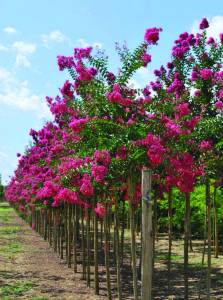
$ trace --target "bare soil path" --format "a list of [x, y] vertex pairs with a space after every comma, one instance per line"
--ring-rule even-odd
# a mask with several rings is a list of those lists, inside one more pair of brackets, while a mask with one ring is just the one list
[[80, 274], [74, 274], [72, 269], [68, 269], [66, 265], [62, 262], [49, 246], [47, 242], [43, 241], [41, 237], [26, 224], [22, 219], [17, 216], [14, 210], [4, 203], [0, 203], [0, 300], [7, 300], [21, 299], [40, 300], [54, 299], [63, 300], [67, 300], [71, 299], [76, 300], [100, 300], [105, 298], [94, 296], [94, 291], [86, 286], [85, 282], [81, 280]]

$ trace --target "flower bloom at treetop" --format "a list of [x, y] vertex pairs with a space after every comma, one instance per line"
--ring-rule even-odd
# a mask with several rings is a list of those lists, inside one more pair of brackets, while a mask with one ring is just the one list
[[199, 26], [199, 27], [201, 30], [205, 29], [209, 27], [209, 24], [206, 18], [203, 18]]
[[74, 58], [80, 60], [84, 58], [89, 58], [90, 55], [92, 50], [92, 47], [88, 47], [86, 48], [74, 48]]
[[163, 30], [160, 28], [152, 27], [154, 28], [148, 28], [145, 33], [144, 38], [145, 41], [150, 45], [154, 45], [158, 42], [159, 38], [159, 33]]
[[62, 71], [66, 68], [71, 68], [75, 66], [74, 60], [73, 57], [69, 56], [69, 57], [59, 55], [58, 57], [57, 55], [57, 59], [59, 70]]

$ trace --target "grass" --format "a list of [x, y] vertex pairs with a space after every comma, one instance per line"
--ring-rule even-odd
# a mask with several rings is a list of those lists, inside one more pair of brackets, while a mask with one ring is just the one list
[[19, 296], [23, 295], [23, 293], [31, 289], [33, 285], [32, 282], [26, 281], [28, 282], [24, 282], [20, 281], [12, 284], [6, 284], [1, 287], [0, 288], [0, 299], [5, 299], [3, 300], [10, 299], [11, 299], [10, 296]]
[[[16, 254], [22, 252], [23, 248], [22, 249], [22, 245], [21, 243], [17, 241], [18, 242], [11, 242], [3, 246], [1, 246], [0, 251], [0, 255], [3, 255], [1, 256], [6, 257], [10, 259], [13, 259]], [[1, 235], [0, 237], [1, 239]]]
[[12, 225], [13, 226], [6, 226], [0, 227], [0, 235], [7, 235], [16, 234], [21, 231], [21, 227], [20, 226], [16, 226]]
[[[166, 254], [160, 254], [162, 255], [158, 255], [154, 258], [158, 261], [161, 260], [168, 260], [168, 255]], [[181, 261], [183, 258], [183, 256], [176, 255], [172, 255], [171, 257], [171, 261], [176, 261], [174, 262]]]
[[21, 232], [21, 228], [22, 227], [11, 224], [12, 222], [12, 215], [13, 209], [6, 203], [0, 203], [0, 219], [3, 224], [4, 225], [0, 227], [0, 240], [3, 240], [4, 242], [3, 246], [0, 247], [0, 255], [6, 258], [13, 259], [16, 254], [21, 252], [22, 250], [22, 244], [18, 241], [17, 237], [19, 232]]

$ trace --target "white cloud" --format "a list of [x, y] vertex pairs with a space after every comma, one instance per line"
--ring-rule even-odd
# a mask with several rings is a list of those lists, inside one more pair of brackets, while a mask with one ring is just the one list
[[18, 67], [23, 67], [27, 68], [25, 67], [30, 67], [31, 63], [30, 62], [25, 55], [19, 54], [17, 54], [16, 59], [15, 66]]
[[33, 54], [36, 50], [36, 45], [32, 43], [27, 43], [23, 41], [17, 41], [13, 43], [12, 48], [16, 50], [18, 53], [26, 55], [29, 54]]
[[36, 51], [36, 44], [32, 43], [28, 43], [23, 41], [17, 41], [13, 43], [12, 47], [17, 53], [15, 65], [17, 67], [26, 67], [26, 68], [31, 66], [31, 64], [28, 58], [28, 57]]
[[82, 38], [79, 38], [77, 41], [78, 48], [79, 47], [81, 47], [85, 48], [91, 46], [101, 49], [102, 48], [102, 44], [98, 42], [94, 42], [93, 44], [90, 44]]
[[[220, 33], [223, 33], [223, 16], [218, 15], [220, 16], [215, 16], [211, 18], [208, 19], [209, 23], [209, 28], [207, 30], [207, 35], [218, 39]], [[195, 34], [196, 33], [199, 31], [199, 27], [200, 21], [196, 20], [193, 24], [191, 30], [191, 32]]]
[[134, 79], [130, 79], [128, 82], [127, 86], [130, 88], [139, 89], [141, 88], [141, 86], [139, 82], [140, 81], [138, 81]]
[[9, 26], [7, 27], [6, 27], [2, 30], [6, 33], [9, 34], [13, 34], [17, 33], [17, 30], [14, 28]]
[[3, 45], [0, 43], [0, 51], [8, 51], [8, 48]]
[[55, 30], [53, 31], [52, 31], [48, 34], [42, 34], [41, 36], [43, 43], [46, 47], [50, 47], [48, 46], [52, 43], [60, 43], [69, 42], [69, 38], [64, 35], [60, 30]]
[[23, 111], [31, 111], [36, 112], [39, 118], [47, 117], [51, 115], [50, 114], [48, 109], [45, 103], [43, 98], [39, 95], [36, 94], [31, 91], [28, 85], [28, 81], [20, 81], [10, 72], [5, 69], [0, 67], [0, 103], [11, 106]]
[[145, 67], [141, 67], [141, 68], [137, 70], [135, 76], [134, 76], [136, 79], [140, 87], [140, 88], [144, 87], [150, 83], [151, 80], [152, 82], [155, 78], [154, 74], [146, 68]]

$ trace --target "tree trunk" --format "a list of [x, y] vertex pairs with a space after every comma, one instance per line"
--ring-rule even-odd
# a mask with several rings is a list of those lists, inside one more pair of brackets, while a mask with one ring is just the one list
[[188, 260], [189, 262], [188, 255], [189, 238], [190, 222], [190, 218], [189, 214], [190, 210], [190, 195], [191, 194], [187, 193], [185, 195], [185, 214], [184, 233], [184, 289], [185, 287], [184, 298], [186, 300], [188, 300], [189, 295], [188, 290], [189, 286], [188, 285]]
[[[93, 218], [94, 224], [94, 284], [95, 294], [98, 295], [99, 295], [99, 282], [98, 265], [98, 222], [97, 215], [98, 214], [94, 213], [94, 220]], [[96, 207], [96, 200], [94, 204]]]
[[170, 295], [171, 281], [171, 264], [172, 246], [172, 223], [173, 219], [172, 208], [172, 190], [171, 187], [168, 193], [168, 292]]
[[74, 273], [78, 272], [77, 271], [77, 209], [78, 209], [77, 205], [73, 205], [73, 257], [74, 269]]
[[214, 243], [215, 247], [215, 258], [218, 258], [219, 252], [218, 235], [218, 210], [216, 202], [217, 187], [215, 187], [214, 190], [213, 204], [214, 212], [214, 225], [215, 239]]
[[116, 267], [117, 279], [117, 283], [118, 299], [121, 300], [122, 300], [122, 293], [121, 282], [120, 265], [120, 255], [119, 238], [119, 212], [118, 208], [117, 199], [116, 200], [115, 207], [114, 224], [115, 240], [116, 242], [114, 246], [115, 246]]
[[135, 214], [133, 204], [133, 200], [135, 188], [135, 185], [133, 181], [132, 174], [130, 174], [128, 178], [128, 188], [129, 212], [130, 222], [131, 242], [131, 263], [132, 267], [133, 283], [134, 300], [138, 300], [138, 292], [137, 275], [136, 256], [136, 250], [135, 231]]
[[108, 212], [107, 203], [106, 206], [106, 214], [104, 220], [104, 229], [105, 243], [104, 248], [105, 254], [105, 258], [106, 276], [106, 281], [107, 287], [108, 299], [111, 300], [112, 300], [111, 290], [110, 275], [109, 253], [109, 249], [108, 232]]
[[122, 203], [122, 215], [121, 230], [121, 239], [120, 252], [121, 262], [121, 266], [123, 265], [124, 255], [124, 242], [125, 226], [125, 202], [123, 198]]
[[86, 277], [86, 262], [85, 258], [86, 254], [85, 245], [85, 236], [84, 219], [84, 211], [82, 207], [81, 214], [81, 237], [82, 241], [81, 239], [82, 253], [82, 273], [83, 277], [82, 277], [85, 281]]
[[67, 220], [68, 218], [67, 223], [67, 262], [68, 268], [71, 268], [71, 252], [72, 236], [71, 219], [72, 215], [71, 204], [67, 204]]
[[207, 275], [207, 299], [209, 300], [210, 298], [211, 280], [211, 206], [210, 187], [210, 181], [208, 177], [206, 177], [206, 195], [207, 213], [207, 222], [208, 240], [208, 256]]

